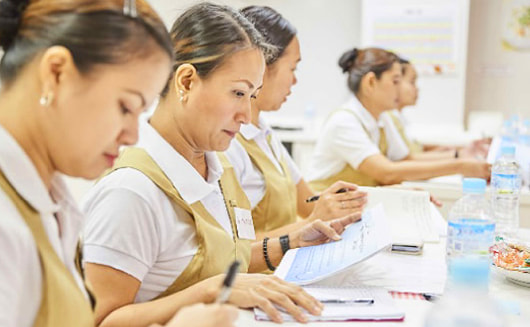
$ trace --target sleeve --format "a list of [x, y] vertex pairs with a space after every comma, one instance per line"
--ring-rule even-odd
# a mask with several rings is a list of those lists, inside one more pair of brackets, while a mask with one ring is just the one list
[[353, 168], [358, 169], [359, 165], [367, 158], [373, 155], [380, 154], [380, 150], [369, 137], [363, 128], [362, 124], [352, 114], [344, 112], [339, 112], [331, 117], [328, 125], [329, 131], [329, 135], [328, 136], [331, 144], [331, 151], [352, 166]]
[[[84, 231], [84, 237], [83, 258], [84, 262], [88, 262], [106, 265], [124, 272], [141, 281], [156, 261], [160, 246], [159, 227], [157, 223], [157, 217], [148, 201], [133, 189], [118, 186], [106, 187], [102, 185], [96, 185], [96, 189], [90, 195], [91, 197], [84, 207], [87, 221]], [[102, 180], [97, 184], [106, 182]]]
[[384, 112], [381, 116], [381, 121], [383, 125], [388, 146], [387, 155], [388, 159], [394, 161], [398, 161], [402, 160], [409, 155], [409, 149], [398, 130], [393, 121], [391, 116]]
[[[19, 327], [22, 321], [28, 320], [28, 314], [33, 316], [36, 314], [40, 301], [34, 303], [32, 299], [28, 300], [26, 297], [30, 295], [40, 298], [41, 282], [42, 284], [39, 259], [31, 233], [29, 230], [18, 228], [18, 224], [13, 224], [13, 220], [9, 216], [3, 215], [0, 221], [0, 267], [0, 313], [0, 326], [13, 327]], [[14, 219], [21, 219], [18, 217], [11, 217]], [[34, 317], [30, 317], [29, 320], [34, 319]]]

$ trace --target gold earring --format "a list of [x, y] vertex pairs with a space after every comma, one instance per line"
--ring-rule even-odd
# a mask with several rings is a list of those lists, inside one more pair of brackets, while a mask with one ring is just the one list
[[42, 95], [39, 100], [40, 105], [44, 107], [49, 107], [53, 101], [54, 97], [54, 96], [52, 92], [48, 92], [46, 95]]

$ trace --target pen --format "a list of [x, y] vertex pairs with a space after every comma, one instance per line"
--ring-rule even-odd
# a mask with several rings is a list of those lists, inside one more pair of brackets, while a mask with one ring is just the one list
[[231, 287], [232, 285], [238, 270], [240, 263], [240, 262], [236, 260], [230, 266], [226, 274], [226, 276], [222, 284], [222, 287], [220, 292], [216, 299], [215, 303], [225, 303], [228, 299], [230, 295], [231, 291]]
[[356, 304], [371, 305], [375, 302], [373, 298], [361, 298], [359, 299], [326, 299], [320, 300], [321, 303], [326, 304]]
[[[310, 197], [308, 199], [304, 200], [308, 203], [316, 201], [320, 198], [320, 195], [317, 195]], [[344, 193], [348, 191], [348, 189], [346, 188], [341, 188], [335, 193]]]
[[430, 301], [437, 301], [439, 299], [439, 295], [430, 293], [424, 293], [422, 294], [425, 299], [425, 300]]

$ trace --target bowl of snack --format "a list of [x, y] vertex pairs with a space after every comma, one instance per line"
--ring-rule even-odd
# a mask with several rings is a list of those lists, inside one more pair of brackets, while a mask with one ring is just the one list
[[506, 277], [507, 280], [522, 286], [530, 287], [530, 247], [528, 243], [518, 240], [506, 240], [502, 238], [497, 238], [496, 243], [490, 248], [490, 252], [493, 256], [493, 262], [496, 271]]

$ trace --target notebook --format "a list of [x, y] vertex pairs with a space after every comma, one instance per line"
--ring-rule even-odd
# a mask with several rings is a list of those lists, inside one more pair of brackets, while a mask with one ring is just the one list
[[[374, 299], [373, 304], [337, 303], [325, 303], [321, 316], [315, 316], [307, 314], [309, 321], [403, 321], [405, 316], [404, 311], [398, 307], [389, 292], [383, 288], [368, 286], [360, 286], [341, 288], [336, 288], [312, 286], [303, 288], [310, 294], [321, 301], [329, 300], [368, 299]], [[256, 307], [254, 310], [256, 320], [270, 320], [266, 313]], [[288, 313], [281, 312], [282, 318], [286, 321], [296, 321]]]

